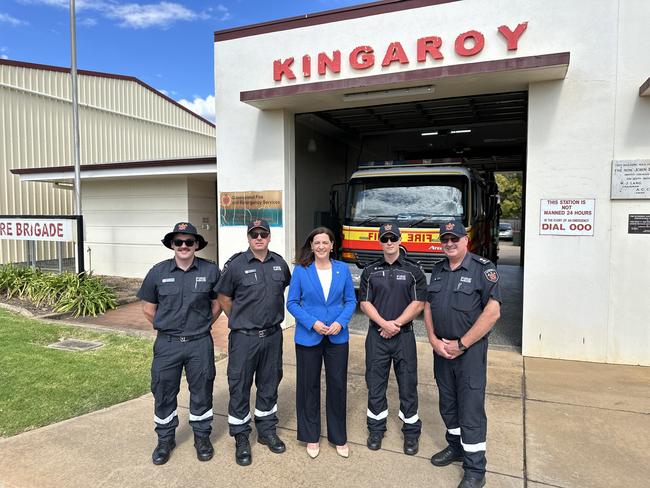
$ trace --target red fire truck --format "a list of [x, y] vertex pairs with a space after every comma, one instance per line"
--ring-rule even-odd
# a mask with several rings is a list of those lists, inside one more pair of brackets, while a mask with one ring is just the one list
[[333, 210], [344, 214], [340, 221], [341, 239], [339, 257], [349, 264], [356, 287], [363, 267], [382, 256], [378, 238], [378, 228], [381, 223], [392, 220], [399, 224], [402, 235], [402, 248], [409, 258], [419, 262], [427, 273], [431, 271], [433, 265], [444, 257], [439, 241], [438, 225], [453, 218], [462, 220], [468, 231], [470, 251], [497, 262], [499, 208], [497, 187], [492, 173], [485, 173], [463, 166], [461, 161], [408, 160], [362, 163], [346, 184], [346, 196], [341, 206], [345, 212], [340, 212], [337, 193], [333, 192], [332, 204]]

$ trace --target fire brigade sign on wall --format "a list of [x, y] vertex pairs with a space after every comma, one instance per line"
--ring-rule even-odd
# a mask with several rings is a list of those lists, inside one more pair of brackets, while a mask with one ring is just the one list
[[541, 199], [540, 208], [540, 235], [586, 236], [594, 236], [594, 219], [595, 199], [562, 198], [564, 199]]
[[0, 239], [19, 240], [48, 241], [54, 241], [65, 242], [74, 240], [73, 234], [72, 221], [68, 219], [48, 219], [26, 218], [0, 218]]

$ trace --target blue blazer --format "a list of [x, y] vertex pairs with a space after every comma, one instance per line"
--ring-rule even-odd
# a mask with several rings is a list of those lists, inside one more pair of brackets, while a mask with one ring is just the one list
[[342, 326], [342, 330], [338, 334], [328, 336], [332, 343], [339, 344], [348, 342], [349, 338], [348, 324], [356, 308], [356, 297], [352, 280], [347, 264], [332, 259], [332, 280], [327, 300], [325, 300], [324, 293], [317, 272], [315, 264], [305, 267], [298, 265], [294, 269], [289, 287], [287, 302], [287, 309], [296, 318], [295, 343], [305, 346], [313, 346], [319, 344], [324, 337], [313, 330], [313, 326], [318, 319], [328, 326], [337, 321]]

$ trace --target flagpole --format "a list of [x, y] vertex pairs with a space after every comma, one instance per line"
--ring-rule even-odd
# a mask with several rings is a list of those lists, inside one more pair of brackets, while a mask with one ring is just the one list
[[[82, 216], [81, 195], [80, 168], [80, 145], [79, 128], [78, 105], [78, 87], [76, 49], [76, 27], [75, 0], [70, 0], [70, 27], [71, 49], [71, 87], [72, 109], [72, 123], [74, 162], [74, 182], [75, 204], [75, 215]], [[79, 256], [79, 250], [84, 246], [77, 246], [77, 251], [75, 255], [77, 273], [83, 272], [83, 255]], [[82, 241], [83, 236], [77, 235], [78, 241]]]

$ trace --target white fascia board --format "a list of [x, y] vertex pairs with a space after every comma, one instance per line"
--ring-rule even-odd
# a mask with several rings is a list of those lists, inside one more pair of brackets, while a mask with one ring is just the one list
[[[154, 176], [200, 174], [212, 175], [217, 175], [217, 169], [215, 164], [198, 164], [194, 165], [157, 167], [148, 168], [144, 167], [138, 168], [122, 168], [100, 169], [95, 170], [89, 169], [84, 169], [80, 176], [82, 180], [87, 179], [112, 178], [126, 178], [148, 176]], [[56, 172], [20, 174], [20, 182], [34, 181], [41, 182], [66, 181], [74, 179], [74, 171], [63, 171]]]

